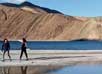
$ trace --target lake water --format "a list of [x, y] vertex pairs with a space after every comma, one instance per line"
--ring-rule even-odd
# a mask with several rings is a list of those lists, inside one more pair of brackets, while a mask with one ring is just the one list
[[60, 69], [54, 72], [48, 74], [102, 74], [102, 65], [77, 65], [75, 66], [71, 66]]
[[53, 71], [56, 71], [57, 70], [61, 68], [58, 66], [16, 66], [12, 67], [14, 66], [10, 66], [8, 67], [0, 67], [0, 74], [47, 74]]
[[14, 66], [8, 67], [0, 67], [0, 74], [102, 74], [102, 64], [88, 65], [89, 64], [85, 65], [74, 65], [65, 67], [57, 66], [27, 66], [15, 67], [17, 66], [13, 67]]
[[[27, 44], [28, 48], [35, 50], [37, 49], [38, 50], [44, 49], [45, 50], [102, 50], [102, 41], [99, 41], [92, 40], [88, 41], [28, 41]], [[19, 50], [21, 46], [21, 42], [17, 41], [10, 41], [11, 49], [14, 50]], [[0, 49], [2, 47], [2, 43], [4, 42], [0, 41]]]

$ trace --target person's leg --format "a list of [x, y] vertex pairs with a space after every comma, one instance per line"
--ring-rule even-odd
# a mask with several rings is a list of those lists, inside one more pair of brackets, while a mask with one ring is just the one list
[[23, 54], [23, 50], [21, 50], [20, 59], [21, 60]]
[[11, 58], [9, 50], [8, 51], [8, 55], [10, 60], [11, 60]]
[[26, 58], [27, 61], [28, 59], [28, 55], [26, 49], [24, 51]]
[[3, 61], [5, 61], [5, 56], [6, 50], [4, 50], [3, 55]]

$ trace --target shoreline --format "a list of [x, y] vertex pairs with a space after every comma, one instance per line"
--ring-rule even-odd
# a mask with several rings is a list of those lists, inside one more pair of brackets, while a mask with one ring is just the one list
[[[49, 42], [54, 42], [52, 41], [58, 42], [62, 41], [63, 42], [72, 41], [74, 40], [32, 40], [28, 39], [27, 41], [38, 41], [38, 42], [42, 41]], [[10, 41], [19, 41], [23, 39], [21, 39], [7, 39]], [[3, 39], [0, 39], [0, 41], [3, 41]]]
[[56, 65], [61, 66], [73, 64], [80, 64], [84, 63], [83, 64], [87, 63], [91, 64], [100, 63], [102, 64], [102, 50], [27, 50], [28, 52], [29, 59], [27, 62], [25, 59], [25, 54], [20, 62], [19, 58], [20, 54], [20, 50], [11, 50], [10, 52], [12, 60], [13, 61], [9, 61], [8, 57], [6, 54], [5, 57], [6, 61], [4, 63], [2, 60], [2, 53], [0, 50], [0, 67], [5, 66], [43, 66]]
[[[34, 39], [30, 40], [32, 39], [27, 39], [27, 41], [38, 41], [38, 42], [42, 41], [49, 42], [54, 42], [52, 41], [58, 42], [63, 41], [61, 42], [66, 42], [69, 41], [67, 42], [72, 41], [102, 41], [102, 40], [98, 39], [78, 39], [66, 40], [32, 40]], [[23, 39], [7, 39], [10, 41], [21, 41]], [[5, 39], [0, 39], [0, 41], [3, 41]]]

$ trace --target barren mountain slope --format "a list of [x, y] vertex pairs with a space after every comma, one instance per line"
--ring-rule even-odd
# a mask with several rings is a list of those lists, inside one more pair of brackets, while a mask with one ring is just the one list
[[[102, 27], [101, 22], [102, 24], [102, 18], [100, 17], [93, 17], [88, 18], [84, 17], [77, 17], [64, 15], [60, 13], [53, 13], [55, 12], [49, 13], [44, 10], [43, 9], [44, 13], [36, 11], [36, 10], [32, 12], [29, 12], [29, 10], [26, 10], [22, 9], [22, 6], [13, 6], [9, 4], [10, 5], [1, 4], [0, 7], [0, 38], [4, 38], [6, 37], [10, 39], [22, 39], [20, 38], [25, 37], [29, 40], [66, 40], [83, 39], [102, 39], [102, 34], [101, 36], [102, 31]], [[41, 8], [35, 7], [36, 9], [42, 10]], [[23, 7], [27, 8], [24, 6], [23, 6]]]

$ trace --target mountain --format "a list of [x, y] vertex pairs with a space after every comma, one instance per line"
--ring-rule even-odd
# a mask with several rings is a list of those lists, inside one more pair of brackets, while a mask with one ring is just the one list
[[6, 38], [13, 39], [22, 39], [20, 38], [25, 37], [29, 40], [69, 40], [86, 39], [102, 39], [102, 17], [80, 17], [65, 15], [59, 11], [53, 10], [46, 8], [35, 5], [32, 4], [28, 2], [25, 2], [21, 4], [20, 5], [8, 3], [1, 3], [0, 6], [0, 38], [2, 39], [8, 37]]
[[21, 4], [17, 4], [7, 3], [1, 3], [1, 5], [2, 5], [10, 7], [17, 7], [27, 11], [29, 11], [33, 13], [55, 13], [59, 14], [57, 13], [62, 14], [61, 12], [51, 9], [50, 9], [43, 7], [35, 5], [29, 2], [26, 1]]

